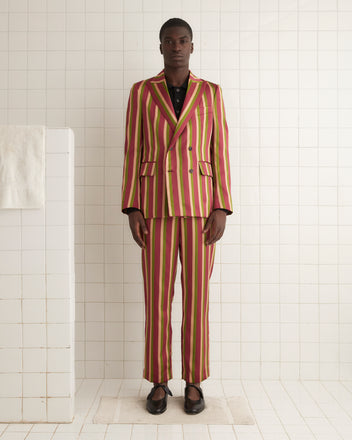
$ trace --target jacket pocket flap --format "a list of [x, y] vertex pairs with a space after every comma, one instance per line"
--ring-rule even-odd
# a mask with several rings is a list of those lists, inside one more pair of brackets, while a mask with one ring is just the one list
[[211, 177], [213, 176], [212, 169], [212, 165], [210, 162], [200, 161], [199, 164], [200, 171], [202, 175], [211, 176]]
[[155, 173], [155, 169], [156, 163], [154, 162], [145, 162], [141, 164], [140, 171], [140, 176], [153, 176]]

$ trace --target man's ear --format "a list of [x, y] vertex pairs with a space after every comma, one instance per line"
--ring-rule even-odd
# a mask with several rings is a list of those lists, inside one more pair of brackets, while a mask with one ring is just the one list
[[159, 46], [160, 51], [161, 55], [162, 53], [163, 55], [162, 48], [161, 42]]
[[193, 45], [193, 41], [191, 44], [191, 49], [190, 53], [193, 53], [194, 46]]

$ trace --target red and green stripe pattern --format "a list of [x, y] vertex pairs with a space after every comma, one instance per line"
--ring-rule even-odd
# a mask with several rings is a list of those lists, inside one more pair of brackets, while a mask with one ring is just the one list
[[[130, 93], [126, 118], [125, 153], [122, 188], [122, 211], [130, 207], [140, 208], [146, 218], [160, 218], [170, 216], [183, 216], [208, 217], [213, 209], [222, 208], [232, 212], [230, 169], [228, 147], [228, 129], [221, 90], [218, 85], [199, 79], [191, 73], [186, 97], [179, 120], [177, 121], [167, 88], [163, 70], [158, 76], [134, 84]], [[150, 162], [156, 166], [145, 166]]]
[[209, 283], [214, 263], [215, 245], [205, 246], [205, 237], [202, 232], [206, 218], [191, 218], [170, 217], [166, 218], [154, 218], [146, 220], [149, 232], [146, 236], [146, 247], [142, 252], [142, 262], [145, 297], [145, 348], [143, 377], [152, 382], [162, 382], [173, 378], [172, 363], [172, 338], [171, 315], [174, 287], [177, 265], [177, 257], [179, 252], [182, 267], [181, 274], [183, 311], [181, 329], [182, 377], [186, 382], [200, 382], [206, 379], [209, 375]]

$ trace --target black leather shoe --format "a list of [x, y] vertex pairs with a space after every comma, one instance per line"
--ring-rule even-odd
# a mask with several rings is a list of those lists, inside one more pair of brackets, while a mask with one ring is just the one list
[[[152, 414], [160, 414], [164, 412], [167, 408], [167, 399], [168, 395], [172, 396], [172, 392], [170, 390], [167, 385], [161, 384], [155, 384], [147, 397], [147, 402], [146, 407], [148, 411]], [[165, 392], [165, 396], [161, 399], [157, 400], [152, 400], [152, 398], [157, 388], [159, 388], [159, 386], [163, 388]]]
[[[201, 388], [193, 384], [187, 384], [185, 388], [185, 394], [184, 409], [187, 414], [197, 414], [201, 412], [204, 409], [205, 405], [203, 393]], [[200, 395], [200, 399], [198, 400], [192, 400], [187, 397], [189, 387], [193, 387], [197, 389]]]

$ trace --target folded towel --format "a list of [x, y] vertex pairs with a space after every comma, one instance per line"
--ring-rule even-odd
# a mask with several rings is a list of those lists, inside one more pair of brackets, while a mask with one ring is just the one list
[[39, 208], [43, 206], [45, 196], [45, 126], [27, 126], [11, 125], [9, 126], [0, 126], [0, 208]]

